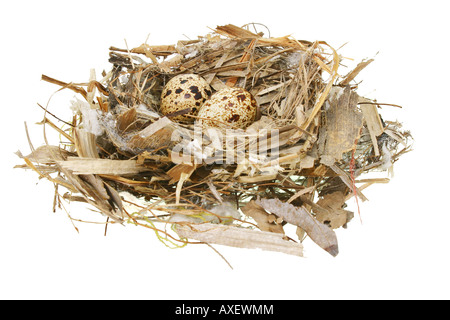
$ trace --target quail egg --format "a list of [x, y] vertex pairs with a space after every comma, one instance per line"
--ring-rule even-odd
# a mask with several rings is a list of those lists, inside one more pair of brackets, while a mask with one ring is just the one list
[[221, 123], [226, 123], [238, 128], [244, 129], [245, 128], [255, 121], [258, 107], [255, 99], [249, 92], [241, 88], [224, 88], [212, 95], [211, 99], [207, 100], [200, 109], [198, 116], [200, 121], [205, 125], [211, 127], [216, 127], [221, 126]]
[[187, 113], [182, 114], [171, 117], [172, 120], [177, 121], [185, 121], [192, 122], [196, 119], [188, 115], [197, 115], [200, 108], [203, 104], [211, 95], [211, 89], [208, 83], [200, 76], [193, 74], [183, 74], [174, 77], [167, 83], [163, 89], [161, 97], [160, 110], [162, 114], [167, 115], [180, 111], [187, 110]]

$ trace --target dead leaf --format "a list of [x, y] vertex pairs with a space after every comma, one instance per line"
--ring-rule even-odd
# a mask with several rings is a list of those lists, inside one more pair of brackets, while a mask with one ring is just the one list
[[315, 243], [333, 256], [338, 255], [338, 244], [336, 235], [332, 229], [317, 220], [303, 207], [296, 207], [288, 203], [283, 202], [278, 199], [259, 199], [255, 202], [267, 211], [275, 214], [287, 222], [302, 228]]
[[244, 214], [254, 219], [256, 222], [260, 230], [278, 233], [285, 233], [281, 224], [276, 224], [276, 217], [268, 213], [260, 206], [256, 204], [254, 200], [252, 200], [243, 207], [241, 209]]
[[353, 218], [354, 214], [350, 211], [341, 209], [345, 202], [345, 194], [341, 191], [337, 191], [332, 193], [327, 194], [321, 199], [316, 204], [326, 210], [315, 211], [313, 207], [315, 214], [316, 219], [334, 229], [344, 226]]

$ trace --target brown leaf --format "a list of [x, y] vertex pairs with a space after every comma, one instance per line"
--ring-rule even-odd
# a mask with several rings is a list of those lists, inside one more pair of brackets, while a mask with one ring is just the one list
[[353, 212], [347, 210], [341, 209], [345, 202], [345, 194], [341, 191], [337, 191], [326, 195], [321, 199], [316, 204], [326, 210], [321, 210], [317, 212], [313, 209], [316, 215], [315, 214], [316, 219], [334, 229], [344, 226], [348, 222], [353, 218]]
[[283, 202], [278, 199], [260, 199], [255, 202], [267, 211], [271, 212], [282, 218], [287, 222], [302, 228], [314, 242], [333, 256], [335, 256], [339, 253], [337, 239], [336, 235], [332, 229], [317, 220], [303, 207], [296, 207], [288, 203]]
[[343, 192], [341, 191], [337, 191], [332, 193], [327, 194], [321, 199], [317, 202], [317, 204], [326, 209], [333, 210], [340, 209], [345, 202], [345, 196]]
[[268, 213], [260, 206], [256, 204], [254, 200], [252, 200], [245, 205], [245, 206], [241, 208], [242, 212], [246, 215], [253, 218], [256, 222], [260, 230], [265, 231], [280, 233], [285, 233], [281, 224], [275, 224], [276, 220], [277, 220], [275, 216]]

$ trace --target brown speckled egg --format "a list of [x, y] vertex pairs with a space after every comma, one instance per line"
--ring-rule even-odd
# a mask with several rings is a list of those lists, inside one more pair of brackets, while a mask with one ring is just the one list
[[258, 107], [255, 99], [249, 92], [241, 88], [224, 88], [215, 93], [211, 98], [204, 103], [198, 114], [198, 116], [204, 125], [211, 127], [216, 127], [221, 126], [221, 123], [226, 123], [239, 128], [243, 129], [245, 128], [255, 121]]
[[203, 104], [211, 95], [211, 89], [207, 82], [200, 76], [193, 74], [183, 74], [174, 77], [167, 83], [163, 89], [161, 97], [160, 110], [162, 114], [167, 115], [190, 108], [192, 109], [188, 113], [171, 117], [171, 120], [176, 121], [184, 121], [193, 122], [195, 119], [186, 115], [197, 115], [200, 108]]

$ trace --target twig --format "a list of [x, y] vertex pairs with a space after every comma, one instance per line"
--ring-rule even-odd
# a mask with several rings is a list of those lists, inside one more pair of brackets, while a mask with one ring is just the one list
[[386, 103], [370, 102], [359, 102], [357, 104], [359, 105], [363, 104], [380, 105], [392, 106], [393, 107], [402, 108], [402, 106], [394, 104]]
[[38, 103], [37, 104], [38, 106], [44, 110], [44, 111], [63, 123], [72, 127], [74, 127], [74, 125], [61, 119], [49, 111]]
[[232, 266], [222, 254], [211, 245], [209, 243], [205, 243], [205, 244], [218, 254], [228, 265], [233, 271], [233, 267]]

